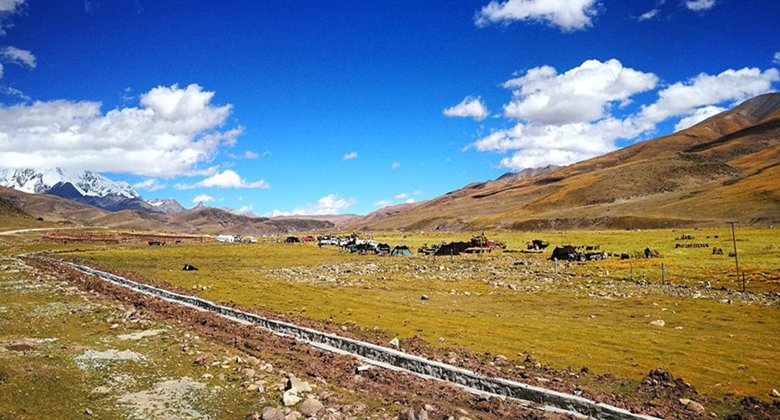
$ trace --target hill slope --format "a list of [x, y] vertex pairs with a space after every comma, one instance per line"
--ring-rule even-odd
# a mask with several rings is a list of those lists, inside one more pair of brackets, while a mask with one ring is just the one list
[[354, 227], [376, 230], [400, 229], [451, 230], [487, 228], [522, 229], [665, 227], [722, 222], [735, 220], [747, 223], [780, 222], [780, 94], [772, 93], [757, 97], [688, 129], [666, 136], [646, 141], [585, 161], [526, 178], [475, 183], [431, 200], [410, 206], [380, 219], [364, 219]]
[[42, 194], [30, 194], [7, 188], [0, 187], [0, 203], [8, 203], [11, 208], [15, 208], [34, 217], [41, 217], [50, 221], [66, 221], [88, 226], [100, 226], [113, 228], [163, 232], [167, 231], [182, 233], [217, 234], [221, 233], [246, 235], [281, 234], [332, 228], [334, 224], [326, 221], [293, 219], [279, 220], [264, 218], [255, 218], [232, 214], [219, 209], [206, 208], [181, 214], [167, 215], [134, 210], [111, 212], [60, 197]]

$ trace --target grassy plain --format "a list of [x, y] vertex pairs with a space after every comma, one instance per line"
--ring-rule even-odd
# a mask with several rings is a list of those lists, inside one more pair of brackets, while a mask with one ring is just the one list
[[[399, 338], [418, 336], [431, 345], [504, 355], [518, 363], [529, 353], [556, 368], [587, 366], [594, 374], [610, 373], [633, 384], [654, 368], [661, 367], [693, 384], [701, 392], [714, 397], [752, 395], [766, 400], [771, 389], [780, 387], [780, 307], [768, 293], [780, 291], [780, 251], [775, 230], [755, 227], [737, 229], [740, 266], [746, 273], [748, 296], [717, 289], [741, 290], [741, 282], [734, 274], [734, 259], [724, 255], [711, 255], [711, 248], [675, 248], [675, 243], [696, 242], [731, 250], [730, 229], [579, 232], [487, 233], [507, 243], [510, 249], [523, 249], [527, 241], [537, 238], [556, 244], [599, 245], [604, 252], [640, 252], [648, 246], [661, 254], [660, 259], [611, 259], [605, 261], [557, 265], [547, 260], [549, 254], [499, 253], [483, 256], [460, 256], [452, 258], [362, 256], [304, 244], [263, 243], [250, 245], [217, 243], [155, 247], [143, 245], [101, 246], [74, 254], [83, 260], [96, 262], [105, 268], [133, 272], [142, 278], [161, 281], [187, 289], [204, 298], [315, 320], [330, 320], [343, 326], [377, 327]], [[424, 243], [469, 239], [469, 234], [375, 234], [376, 240], [415, 247]], [[184, 263], [195, 265], [200, 271], [181, 272]], [[691, 241], [675, 241], [683, 232], [695, 236]], [[667, 285], [661, 285], [661, 263], [665, 268]], [[651, 326], [650, 321], [665, 320], [665, 327]], [[640, 285], [629, 277], [654, 283]]]

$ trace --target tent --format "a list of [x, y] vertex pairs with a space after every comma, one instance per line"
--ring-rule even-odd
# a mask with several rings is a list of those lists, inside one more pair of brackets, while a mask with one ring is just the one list
[[397, 246], [393, 248], [390, 254], [392, 256], [410, 256], [414, 255], [412, 253], [407, 246], [403, 245], [401, 246]]
[[472, 246], [471, 242], [452, 242], [448, 244], [444, 244], [435, 252], [434, 256], [446, 256], [459, 255]]

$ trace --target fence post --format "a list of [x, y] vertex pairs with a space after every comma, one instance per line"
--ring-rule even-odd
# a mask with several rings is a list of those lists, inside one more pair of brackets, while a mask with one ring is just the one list
[[665, 266], [663, 262], [661, 265], [662, 283], [664, 284], [666, 283], [665, 278]]

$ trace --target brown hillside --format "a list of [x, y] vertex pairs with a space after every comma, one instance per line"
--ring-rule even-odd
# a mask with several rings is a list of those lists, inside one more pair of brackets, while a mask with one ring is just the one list
[[375, 230], [399, 229], [450, 230], [489, 228], [524, 229], [662, 227], [714, 223], [736, 220], [748, 223], [780, 222], [780, 93], [762, 95], [680, 132], [635, 144], [608, 154], [532, 177], [503, 182], [473, 183], [461, 189], [393, 213], [379, 219], [365, 219], [356, 227]]
[[326, 221], [293, 219], [279, 220], [264, 218], [255, 218], [232, 214], [216, 208], [205, 208], [200, 210], [177, 215], [150, 214], [145, 212], [129, 210], [117, 212], [111, 212], [55, 196], [36, 194], [29, 194], [6, 188], [0, 188], [0, 199], [34, 217], [41, 217], [50, 221], [66, 221], [87, 226], [99, 226], [119, 229], [200, 234], [238, 234], [245, 235], [282, 234], [333, 228], [333, 224]]

